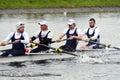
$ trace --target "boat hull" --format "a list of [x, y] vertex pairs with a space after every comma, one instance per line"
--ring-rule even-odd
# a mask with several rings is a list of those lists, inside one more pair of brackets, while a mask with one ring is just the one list
[[0, 63], [5, 63], [14, 62], [18, 62], [31, 61], [44, 60], [56, 59], [60, 59], [73, 58], [74, 56], [66, 54], [61, 54], [63, 55], [59, 54], [54, 54], [56, 53], [52, 54], [44, 53], [45, 54], [41, 53], [43, 54], [32, 54], [24, 56], [20, 56], [12, 57], [14, 56], [10, 57], [1, 57], [0, 59]]
[[[13, 62], [17, 62], [32, 61], [43, 60], [58, 59], [64, 59], [73, 58], [77, 56], [67, 54], [65, 53], [60, 53], [52, 52], [48, 53], [42, 52], [40, 53], [25, 53], [28, 54], [24, 56], [20, 56], [12, 57], [14, 56], [8, 57], [1, 57], [0, 59], [0, 63], [6, 63]], [[76, 52], [72, 52], [70, 53], [78, 55], [78, 57], [83, 58], [81, 57], [85, 54], [88, 56], [93, 57], [97, 57], [108, 58], [108, 56], [115, 56], [119, 54], [120, 54], [120, 51], [116, 50], [112, 50], [98, 49], [93, 49], [95, 50], [92, 49], [90, 50], [77, 50]], [[113, 59], [113, 58], [114, 57], [110, 58]], [[117, 58], [119, 58], [118, 56]], [[115, 60], [115, 57], [114, 58]]]

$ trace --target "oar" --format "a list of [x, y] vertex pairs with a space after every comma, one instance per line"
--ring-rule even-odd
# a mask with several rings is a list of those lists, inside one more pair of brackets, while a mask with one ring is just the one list
[[[115, 49], [120, 50], [120, 48], [119, 47], [111, 46], [111, 44], [107, 45], [108, 44], [98, 43], [100, 42], [89, 41], [89, 42], [100, 45], [104, 46], [108, 48], [112, 48]], [[82, 41], [85, 41], [85, 39], [82, 39]]]
[[112, 48], [115, 49], [120, 50], [120, 48], [118, 47], [112, 46], [110, 43], [109, 45], [105, 44], [92, 41], [89, 41], [96, 44], [102, 45], [108, 48]]
[[[68, 38], [66, 39], [64, 39], [59, 42], [65, 41], [70, 39]], [[54, 43], [58, 41], [53, 41], [50, 43]]]
[[[44, 44], [38, 44], [40, 45], [47, 48], [54, 50], [60, 53], [63, 53], [75, 56], [78, 56], [79, 58], [79, 55], [71, 53], [71, 52], [66, 51], [59, 48], [56, 48], [48, 46]], [[34, 41], [33, 44], [35, 45], [37, 44], [34, 44]]]
[[[9, 42], [4, 45], [14, 44], [14, 42]], [[0, 46], [2, 46], [1, 43]]]
[[0, 52], [3, 52], [11, 50], [12, 49], [3, 49], [5, 50], [0, 50]]
[[[34, 42], [31, 43], [26, 46], [28, 48], [33, 48], [37, 46], [36, 44], [33, 44]], [[69, 40], [68, 38], [66, 39], [64, 39], [60, 41], [60, 42], [64, 41]], [[51, 43], [56, 43], [58, 41], [51, 41]]]
[[40, 45], [48, 48], [56, 51], [62, 53], [62, 52], [70, 55], [77, 56], [79, 55], [77, 55], [72, 53], [61, 49], [59, 48], [55, 48], [42, 44], [40, 44]]
[[[14, 42], [9, 42], [4, 45], [7, 45], [14, 44]], [[12, 49], [6, 49], [4, 50], [0, 50], [0, 52], [8, 51]], [[1, 43], [0, 46], [2, 46]]]

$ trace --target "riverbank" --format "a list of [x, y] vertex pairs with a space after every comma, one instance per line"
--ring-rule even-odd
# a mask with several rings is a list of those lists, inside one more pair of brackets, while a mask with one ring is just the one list
[[65, 13], [69, 12], [67, 13], [71, 12], [69, 13], [76, 12], [120, 12], [120, 7], [82, 7], [80, 8], [29, 8], [25, 9], [27, 8], [23, 9], [22, 8], [20, 9], [0, 9], [0, 14], [5, 14], [20, 13]]
[[0, 9], [12, 9], [19, 8], [17, 9], [22, 8], [74, 8], [89, 7], [107, 7], [118, 6], [116, 7], [120, 6], [120, 0], [1, 0], [0, 3]]

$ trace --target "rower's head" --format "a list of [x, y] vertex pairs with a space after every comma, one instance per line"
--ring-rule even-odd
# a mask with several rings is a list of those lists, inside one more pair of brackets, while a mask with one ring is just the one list
[[16, 26], [17, 32], [22, 33], [24, 32], [24, 23], [22, 22], [18, 22]]
[[68, 23], [69, 29], [74, 29], [76, 25], [74, 20], [73, 19], [69, 19]]
[[95, 19], [93, 18], [92, 17], [89, 21], [89, 25], [92, 29], [95, 25]]
[[44, 30], [48, 30], [48, 22], [47, 21], [43, 21], [37, 24], [41, 25], [40, 26], [41, 30], [46, 31]]

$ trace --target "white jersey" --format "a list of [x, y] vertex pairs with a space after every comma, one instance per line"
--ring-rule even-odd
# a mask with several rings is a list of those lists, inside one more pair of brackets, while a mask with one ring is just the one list
[[[45, 31], [42, 31], [41, 33], [41, 37], [45, 37], [49, 31], [49, 30]], [[40, 33], [40, 31], [37, 31], [34, 36], [34, 37], [38, 38]], [[53, 34], [54, 33], [50, 32], [47, 37], [48, 38], [53, 38]]]
[[[73, 34], [75, 32], [76, 28], [76, 26], [74, 29], [70, 29], [69, 34]], [[70, 28], [66, 28], [63, 32], [63, 34], [66, 34], [69, 29]], [[81, 34], [81, 30], [77, 28], [77, 31], [76, 31], [78, 35]]]
[[19, 39], [21, 36], [22, 34], [24, 38], [24, 40], [21, 40], [21, 43], [26, 44], [30, 43], [29, 42], [29, 37], [28, 33], [25, 32], [21, 33], [16, 32], [12, 32], [2, 41], [9, 42], [10, 41], [14, 34], [15, 34], [15, 39]]
[[98, 35], [100, 35], [100, 32], [98, 26], [97, 28], [95, 27], [91, 28], [89, 28], [85, 29], [82, 33], [82, 35], [86, 35], [88, 30], [89, 29], [89, 35], [93, 34], [93, 33], [95, 29], [95, 33], [94, 36], [91, 37], [92, 40], [94, 40], [98, 38]]

